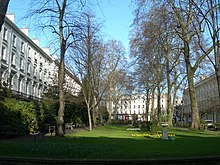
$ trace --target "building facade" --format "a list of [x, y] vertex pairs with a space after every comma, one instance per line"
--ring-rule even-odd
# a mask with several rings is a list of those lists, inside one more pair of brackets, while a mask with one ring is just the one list
[[[200, 77], [200, 81], [195, 84], [196, 96], [197, 101], [201, 120], [211, 120], [214, 122], [220, 122], [220, 105], [218, 93], [218, 88], [216, 76], [215, 74], [210, 75], [212, 76], [204, 77]], [[186, 89], [185, 90], [183, 96], [183, 107], [182, 114], [183, 112], [184, 119], [186, 122], [190, 122], [191, 120], [191, 112], [189, 92], [188, 88]]]
[[[111, 111], [109, 110], [112, 109], [112, 119], [114, 118], [114, 114], [118, 120], [131, 120], [146, 121], [150, 121], [151, 119], [152, 113], [152, 109], [157, 110], [157, 97], [155, 96], [154, 100], [154, 104], [151, 103], [153, 102], [152, 98], [150, 99], [149, 108], [146, 108], [146, 96], [143, 94], [135, 94], [131, 95], [128, 95], [120, 97], [116, 103], [116, 101], [108, 102], [110, 101], [102, 102], [102, 105], [106, 104], [105, 105], [107, 109], [107, 111]], [[161, 113], [165, 115], [166, 115], [167, 105], [167, 94], [162, 94], [161, 97], [160, 103], [161, 109]], [[156, 114], [158, 113], [156, 112], [155, 112]]]
[[[0, 61], [0, 73], [1, 85], [11, 87], [12, 91], [20, 95], [27, 97], [37, 98], [41, 98], [43, 92], [47, 90], [49, 86], [54, 85], [58, 76], [58, 60], [49, 54], [49, 48], [39, 48], [39, 39], [30, 39], [28, 36], [28, 29], [19, 29], [14, 23], [14, 15], [10, 14], [5, 17], [5, 21], [2, 27], [0, 35], [0, 54], [1, 52]], [[77, 79], [71, 72], [67, 67], [66, 70], [66, 82], [65, 87], [75, 95], [80, 89], [80, 87]]]

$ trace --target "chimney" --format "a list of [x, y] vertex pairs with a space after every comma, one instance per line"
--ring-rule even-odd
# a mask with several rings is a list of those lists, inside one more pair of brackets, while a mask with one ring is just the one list
[[8, 17], [10, 21], [11, 20], [14, 24], [15, 14], [13, 13], [9, 13], [7, 15], [6, 13], [7, 19]]
[[39, 45], [39, 39], [35, 38], [31, 40], [37, 45], [38, 47]]
[[29, 29], [27, 28], [21, 28], [20, 30], [25, 34], [28, 36]]
[[50, 48], [49, 47], [45, 47], [41, 49], [48, 55], [50, 55]]

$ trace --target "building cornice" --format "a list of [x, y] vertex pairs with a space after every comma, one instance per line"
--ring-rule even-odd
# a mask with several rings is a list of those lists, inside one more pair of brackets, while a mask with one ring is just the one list
[[45, 52], [44, 52], [42, 48], [41, 48], [35, 43], [33, 42], [35, 41], [31, 41], [33, 40], [29, 38], [25, 33], [21, 31], [19, 27], [15, 24], [6, 16], [5, 19], [5, 21], [12, 29], [29, 43], [29, 45], [33, 46], [33, 48], [37, 50], [37, 51], [47, 59], [50, 61], [52, 61], [52, 57]]

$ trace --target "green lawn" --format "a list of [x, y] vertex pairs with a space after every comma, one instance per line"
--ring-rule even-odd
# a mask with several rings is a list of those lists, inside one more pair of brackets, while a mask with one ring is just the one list
[[39, 141], [20, 141], [0, 140], [0, 156], [33, 157], [40, 157], [70, 159], [141, 159], [150, 159], [179, 158], [190, 157], [213, 156], [220, 156], [220, 136], [215, 132], [196, 132], [179, 129], [169, 129], [169, 132], [176, 135], [175, 141], [164, 141], [160, 139], [155, 139], [143, 137], [138, 137], [130, 136], [133, 134], [141, 133], [134, 130], [125, 130], [128, 128], [124, 126], [106, 126], [93, 129], [93, 131], [85, 131], [71, 134], [67, 134], [64, 138], [60, 138], [56, 137]]

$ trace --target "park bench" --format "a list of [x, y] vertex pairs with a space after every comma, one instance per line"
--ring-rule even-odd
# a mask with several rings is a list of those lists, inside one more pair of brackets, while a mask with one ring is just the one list
[[6, 139], [12, 137], [20, 135], [19, 134], [18, 129], [13, 127], [9, 125], [4, 125], [0, 126], [0, 137]]

